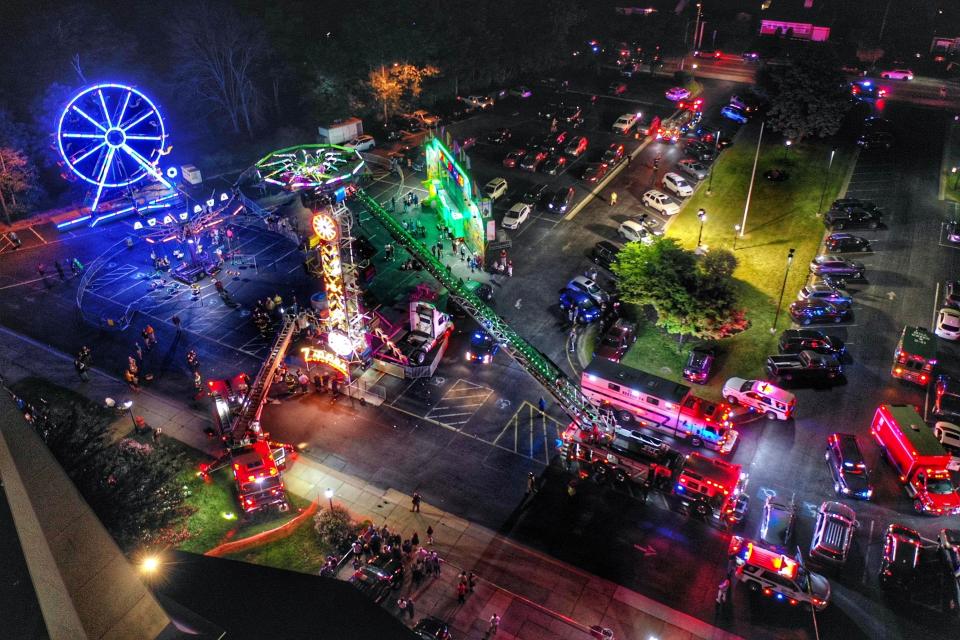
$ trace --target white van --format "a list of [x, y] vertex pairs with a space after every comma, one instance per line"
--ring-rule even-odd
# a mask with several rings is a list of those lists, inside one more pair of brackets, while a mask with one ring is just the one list
[[733, 376], [723, 386], [723, 397], [732, 405], [740, 404], [758, 413], [763, 414], [772, 419], [786, 420], [790, 418], [796, 406], [796, 397], [791, 393], [763, 380], [748, 380]]
[[671, 172], [664, 174], [663, 181], [663, 186], [666, 190], [671, 192], [676, 196], [681, 198], [690, 197], [693, 193], [693, 188], [683, 177], [676, 173]]

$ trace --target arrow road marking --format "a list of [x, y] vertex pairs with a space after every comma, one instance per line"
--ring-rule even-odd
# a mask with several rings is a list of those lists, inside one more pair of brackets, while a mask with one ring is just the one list
[[651, 546], [646, 546], [638, 544], [634, 544], [634, 548], [642, 553], [645, 557], [657, 554], [656, 550]]

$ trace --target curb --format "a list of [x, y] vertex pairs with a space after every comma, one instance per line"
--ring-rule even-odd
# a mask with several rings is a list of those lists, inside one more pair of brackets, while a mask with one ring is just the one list
[[318, 504], [315, 499], [303, 512], [291, 520], [278, 527], [242, 539], [224, 543], [207, 551], [202, 555], [214, 557], [220, 557], [286, 538], [291, 535], [311, 517], [318, 511]]

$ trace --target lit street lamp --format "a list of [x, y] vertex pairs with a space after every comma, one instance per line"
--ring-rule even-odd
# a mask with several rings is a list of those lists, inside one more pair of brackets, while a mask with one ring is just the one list
[[735, 231], [733, 239], [733, 249], [735, 252], [736, 248], [736, 245], [739, 234], [741, 228], [740, 224], [735, 224], [734, 227], [734, 231]]
[[706, 213], [704, 209], [700, 208], [697, 213], [697, 216], [700, 222], [697, 245], [698, 249], [701, 245], [702, 233], [704, 223], [706, 219]]
[[828, 178], [837, 147], [832, 147], [827, 168], [825, 172], [822, 190], [820, 200], [818, 207], [818, 214], [822, 212], [823, 205], [823, 201], [825, 196], [825, 191], [827, 187]]
[[789, 148], [792, 144], [792, 140], [788, 139], [784, 141], [784, 148], [783, 159], [784, 163], [786, 160], [787, 152]]
[[328, 499], [329, 505], [331, 512], [333, 509], [333, 505], [332, 498], [334, 494], [334, 493], [333, 489], [329, 488], [327, 488], [324, 493], [325, 497]]
[[960, 181], [960, 172], [958, 172], [958, 167], [954, 166], [951, 170], [951, 173], [955, 175], [955, 180], [953, 188], [953, 190], [956, 190], [958, 186], [958, 181]]
[[788, 253], [785, 271], [780, 294], [774, 322], [773, 325], [770, 329], [771, 334], [776, 333], [776, 328], [780, 314], [785, 287], [788, 275], [795, 251], [795, 248], [790, 248]]
[[123, 402], [122, 406], [129, 414], [135, 431], [137, 430], [137, 426], [136, 419], [132, 410], [133, 402], [132, 400], [127, 400]]

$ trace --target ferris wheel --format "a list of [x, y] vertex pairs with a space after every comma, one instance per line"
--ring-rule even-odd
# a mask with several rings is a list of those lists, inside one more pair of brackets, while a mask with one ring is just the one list
[[79, 178], [96, 187], [96, 193], [90, 210], [95, 211], [105, 188], [118, 188], [133, 184], [149, 176], [165, 185], [171, 187], [156, 164], [165, 151], [166, 135], [162, 116], [154, 103], [137, 89], [122, 84], [99, 84], [85, 88], [74, 96], [63, 110], [58, 123], [57, 138], [59, 152], [69, 168]]

